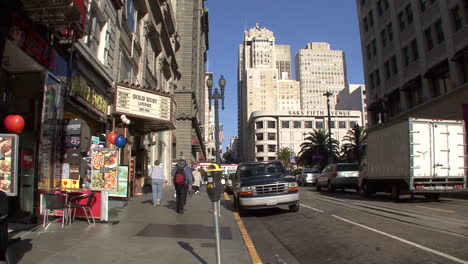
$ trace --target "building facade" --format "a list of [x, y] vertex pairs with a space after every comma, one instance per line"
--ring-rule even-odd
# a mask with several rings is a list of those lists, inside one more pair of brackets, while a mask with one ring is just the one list
[[357, 0], [358, 13], [364, 66], [368, 112], [369, 126], [374, 127], [381, 123], [412, 117], [450, 119], [463, 119], [468, 120], [468, 65], [468, 12], [467, 1], [456, 0], [440, 1], [367, 1]]
[[336, 110], [354, 110], [361, 111], [362, 115], [361, 120], [359, 123], [360, 126], [367, 126], [367, 113], [366, 96], [365, 85], [359, 84], [349, 84], [348, 87], [339, 92], [337, 96], [337, 103], [335, 107]]
[[323, 94], [330, 91], [332, 95], [330, 98], [331, 109], [335, 109], [336, 99], [336, 95], [347, 86], [346, 72], [344, 51], [338, 50], [332, 50], [329, 43], [319, 42], [313, 42], [307, 44], [305, 48], [298, 51], [295, 56], [296, 74], [296, 80], [300, 81], [301, 93], [301, 107], [305, 110], [313, 110], [326, 108], [327, 103], [327, 99]]
[[202, 123], [204, 114], [204, 110], [207, 90], [206, 85], [206, 71], [207, 51], [209, 46], [208, 37], [208, 10], [204, 4], [205, 0], [180, 0], [174, 1], [177, 9], [176, 15], [177, 27], [181, 45], [180, 50], [177, 54], [177, 59], [181, 76], [177, 88], [173, 90], [177, 104], [177, 119], [176, 124], [177, 128], [173, 133], [173, 140], [174, 150], [172, 154], [173, 160], [183, 155], [188, 163], [196, 161], [202, 157], [206, 157], [206, 149], [201, 126], [206, 126], [208, 123]]
[[[14, 185], [16, 189], [9, 199], [15, 206], [10, 207], [10, 216], [27, 216], [33, 218], [39, 215], [39, 191], [62, 186], [62, 179], [77, 179], [79, 188], [91, 180], [90, 172], [85, 169], [90, 160], [91, 147], [113, 147], [105, 137], [111, 132], [116, 132], [125, 138], [126, 144], [120, 150], [119, 165], [129, 166], [132, 187], [129, 196], [141, 192], [141, 180], [147, 174], [146, 167], [156, 159], [160, 159], [169, 173], [172, 150], [170, 131], [176, 128], [176, 106], [173, 94], [180, 76], [176, 55], [180, 46], [175, 19], [174, 1], [109, 0], [95, 1], [72, 0], [64, 1], [23, 1], [5, 1], [0, 4], [0, 56], [1, 62], [0, 75], [1, 91], [7, 95], [0, 104], [0, 113], [2, 117], [10, 114], [23, 115], [26, 125], [21, 133], [16, 157], [23, 165], [16, 168], [13, 182], [6, 184], [3, 178], [2, 187]], [[28, 161], [28, 165], [24, 166], [23, 159]], [[129, 119], [130, 123], [124, 123], [125, 118]], [[7, 133], [2, 127], [1, 133]]]
[[[278, 150], [284, 147], [291, 148], [295, 154], [299, 153], [301, 149], [300, 145], [302, 144], [309, 133], [316, 129], [328, 129], [328, 118], [327, 111], [321, 110], [265, 110], [263, 111], [256, 111], [252, 114], [250, 119], [247, 133], [254, 136], [248, 138], [249, 143], [249, 147], [245, 153], [247, 153], [247, 160], [255, 161], [272, 160], [276, 160]], [[331, 116], [332, 120], [331, 125], [331, 130], [333, 137], [341, 142], [348, 131], [361, 122], [361, 111], [343, 110], [331, 110]]]

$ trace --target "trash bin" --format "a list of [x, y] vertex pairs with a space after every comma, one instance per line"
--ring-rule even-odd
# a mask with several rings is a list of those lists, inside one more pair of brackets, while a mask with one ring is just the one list
[[8, 214], [8, 204], [7, 195], [2, 191], [0, 191], [0, 262], [5, 262], [6, 260], [6, 253], [8, 245], [8, 224], [7, 220]]

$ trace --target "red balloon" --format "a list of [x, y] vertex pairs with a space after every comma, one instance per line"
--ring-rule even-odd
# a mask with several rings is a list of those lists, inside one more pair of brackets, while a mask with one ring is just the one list
[[114, 132], [110, 132], [107, 137], [108, 141], [112, 144], [115, 144], [115, 139], [116, 139], [118, 135], [115, 133]]
[[8, 126], [10, 131], [16, 133], [20, 133], [24, 128], [25, 123], [23, 117], [19, 115], [14, 115], [13, 117], [8, 120]]
[[11, 131], [10, 126], [9, 127], [11, 120], [10, 122], [11, 117], [12, 119], [14, 115], [9, 115], [5, 117], [4, 122], [4, 127], [9, 131]]

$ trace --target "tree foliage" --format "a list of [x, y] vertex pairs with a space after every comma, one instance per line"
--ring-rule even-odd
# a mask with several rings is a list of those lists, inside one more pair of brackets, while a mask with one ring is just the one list
[[286, 168], [290, 168], [290, 157], [294, 155], [294, 153], [292, 149], [288, 147], [284, 147], [280, 149], [277, 154], [278, 160], [281, 160]]
[[360, 165], [363, 158], [365, 154], [367, 146], [367, 133], [364, 127], [361, 127], [357, 125], [352, 129], [348, 130], [347, 135], [343, 138], [343, 142], [345, 142], [341, 147], [341, 151], [346, 161], [351, 162], [356, 162]]
[[330, 139], [329, 134], [326, 130], [322, 129], [315, 129], [311, 132], [309, 132], [305, 140], [301, 145], [301, 149], [298, 155], [298, 159], [297, 161], [299, 165], [310, 166], [318, 165], [323, 168], [328, 162], [329, 152], [334, 160], [339, 160], [339, 142], [335, 139], [331, 139], [332, 148], [330, 153], [329, 146]]

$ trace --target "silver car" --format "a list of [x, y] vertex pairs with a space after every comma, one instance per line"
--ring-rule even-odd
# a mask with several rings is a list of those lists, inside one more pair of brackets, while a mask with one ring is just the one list
[[326, 187], [329, 192], [334, 192], [336, 188], [344, 189], [349, 188], [358, 189], [358, 180], [359, 174], [358, 165], [354, 163], [337, 163], [335, 164], [330, 164], [326, 166], [318, 178], [316, 184], [316, 188], [320, 191], [322, 187]]
[[320, 169], [315, 167], [313, 168], [303, 168], [301, 173], [298, 178], [298, 184], [301, 185], [305, 186], [308, 184], [310, 184], [314, 186], [318, 177], [320, 174]]

